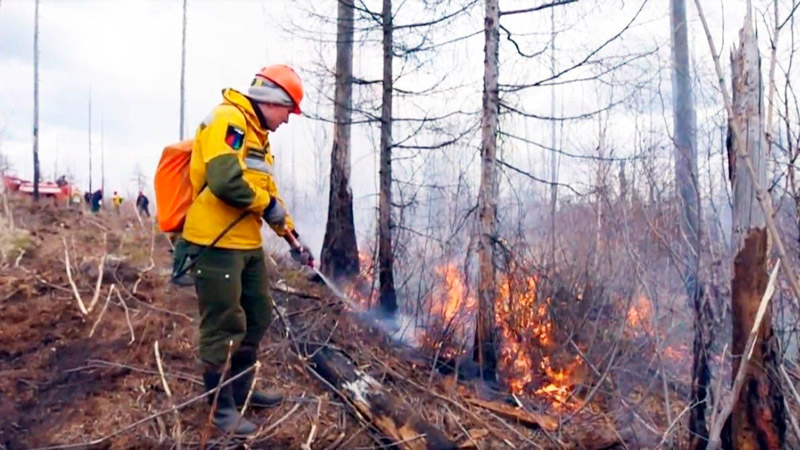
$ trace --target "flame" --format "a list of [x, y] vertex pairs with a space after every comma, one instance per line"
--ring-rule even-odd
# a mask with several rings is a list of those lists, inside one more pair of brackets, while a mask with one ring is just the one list
[[[540, 381], [540, 387], [533, 393], [549, 400], [555, 409], [562, 410], [572, 406], [570, 399], [573, 382], [583, 363], [582, 359], [577, 358], [563, 367], [556, 367], [550, 355], [555, 345], [555, 325], [549, 316], [549, 309], [552, 302], [552, 298], [538, 299], [538, 279], [534, 276], [529, 276], [520, 281], [509, 277], [501, 277], [496, 304], [496, 319], [502, 335], [501, 362], [505, 368], [508, 385], [512, 393], [519, 394], [533, 388], [534, 381]], [[536, 353], [540, 355], [537, 364], [533, 363]]]
[[648, 333], [652, 330], [651, 318], [652, 314], [652, 304], [646, 296], [640, 295], [636, 301], [629, 308], [627, 312], [626, 323], [628, 327], [633, 331], [634, 335], [639, 335], [641, 332]]
[[437, 308], [446, 324], [450, 323], [453, 319], [462, 309], [470, 311], [476, 307], [477, 303], [476, 299], [472, 296], [467, 294], [466, 283], [456, 265], [451, 263], [435, 268], [435, 273], [444, 279], [444, 293], [437, 292], [439, 298], [444, 297], [444, 303]]
[[358, 277], [351, 283], [344, 288], [344, 293], [361, 307], [366, 310], [370, 308], [378, 302], [378, 291], [374, 276], [375, 268], [372, 256], [368, 253], [360, 250], [358, 253], [360, 273]]

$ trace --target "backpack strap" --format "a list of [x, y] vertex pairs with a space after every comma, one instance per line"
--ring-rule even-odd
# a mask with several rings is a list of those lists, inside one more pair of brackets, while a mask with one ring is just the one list
[[[223, 236], [251, 212], [245, 211], [233, 221], [224, 229], [220, 233], [208, 246], [204, 246], [194, 257], [190, 258], [190, 255], [183, 255], [182, 260], [176, 267], [171, 277], [171, 281], [174, 283], [181, 277], [194, 267], [200, 256], [207, 250], [215, 246]], [[191, 259], [187, 263], [187, 259]]]

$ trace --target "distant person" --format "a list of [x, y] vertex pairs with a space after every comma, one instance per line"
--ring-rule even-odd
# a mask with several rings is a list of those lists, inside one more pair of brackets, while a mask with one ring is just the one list
[[[187, 212], [183, 229], [183, 240], [188, 246], [183, 253], [176, 244], [175, 256], [180, 268], [191, 258], [200, 314], [199, 356], [203, 363], [205, 388], [210, 391], [219, 385], [228, 353], [228, 342], [233, 341], [230, 367], [232, 377], [249, 369], [256, 361], [259, 344], [271, 320], [272, 308], [260, 229], [263, 220], [290, 244], [292, 257], [303, 265], [314, 265], [310, 249], [300, 243], [292, 220], [279, 196], [272, 168], [274, 161], [268, 136], [289, 120], [290, 114], [299, 114], [303, 91], [301, 80], [294, 70], [284, 64], [264, 67], [256, 76], [245, 94], [230, 88], [222, 92], [222, 101], [198, 127], [194, 139], [190, 167], [190, 179], [193, 190], [193, 201]], [[254, 377], [251, 370], [219, 391], [213, 422], [218, 429], [238, 435], [250, 435], [256, 431], [256, 425], [241, 416], [237, 409], [243, 404]], [[283, 392], [254, 390], [250, 402], [253, 407], [272, 407], [282, 402]]]
[[114, 191], [112, 199], [112, 203], [114, 207], [116, 214], [119, 215], [122, 202], [123, 202], [123, 198], [119, 195], [117, 191]]
[[91, 210], [92, 213], [98, 213], [102, 204], [103, 198], [103, 194], [102, 189], [98, 189], [98, 190], [94, 192], [91, 196], [90, 200]]
[[136, 200], [136, 206], [139, 211], [141, 215], [144, 215], [149, 218], [150, 217], [149, 208], [149, 200], [147, 196], [142, 192], [144, 191], [140, 191]]
[[91, 206], [91, 203], [92, 193], [88, 190], [84, 193], [83, 198], [87, 206]]

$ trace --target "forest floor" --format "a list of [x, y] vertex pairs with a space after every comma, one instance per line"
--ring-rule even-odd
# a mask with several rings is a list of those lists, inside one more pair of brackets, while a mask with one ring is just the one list
[[[121, 216], [107, 210], [93, 216], [80, 208], [69, 209], [17, 200], [13, 202], [15, 228], [0, 229], [0, 440], [0, 448], [175, 448], [179, 440], [182, 447], [233, 447], [243, 445], [220, 434], [208, 424], [208, 406], [203, 394], [196, 349], [198, 316], [194, 289], [169, 284], [171, 261], [170, 244], [165, 235], [154, 231], [151, 220], [140, 223], [128, 205]], [[374, 417], [354, 412], [353, 403], [320, 377], [312, 356], [302, 354], [301, 343], [333, 349], [347, 356], [359, 371], [373, 376], [398, 403], [441, 432], [457, 448], [643, 448], [657, 445], [659, 435], [649, 443], [639, 442], [619, 426], [621, 418], [604, 413], [600, 396], [577, 411], [545, 410], [547, 402], [493, 391], [477, 380], [463, 380], [436, 371], [432, 356], [390, 340], [360, 314], [354, 314], [322, 285], [313, 282], [287, 258], [269, 256], [274, 301], [280, 310], [260, 347], [258, 381], [262, 387], [280, 387], [287, 398], [278, 408], [246, 413], [260, 428], [257, 436], [244, 443], [248, 448], [419, 448], [424, 436], [398, 442], [387, 437], [386, 428]], [[158, 343], [165, 377], [160, 376], [154, 346]], [[82, 313], [75, 289], [89, 311]], [[179, 413], [170, 410], [180, 404]]]

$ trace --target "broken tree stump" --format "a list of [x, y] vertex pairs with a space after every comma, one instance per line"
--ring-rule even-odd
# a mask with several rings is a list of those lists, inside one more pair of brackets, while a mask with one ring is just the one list
[[370, 422], [399, 448], [412, 450], [423, 449], [457, 449], [457, 445], [441, 432], [425, 421], [381, 385], [375, 378], [355, 368], [350, 359], [341, 352], [329, 347], [322, 347], [311, 353], [316, 372], [335, 387], [358, 412]]

